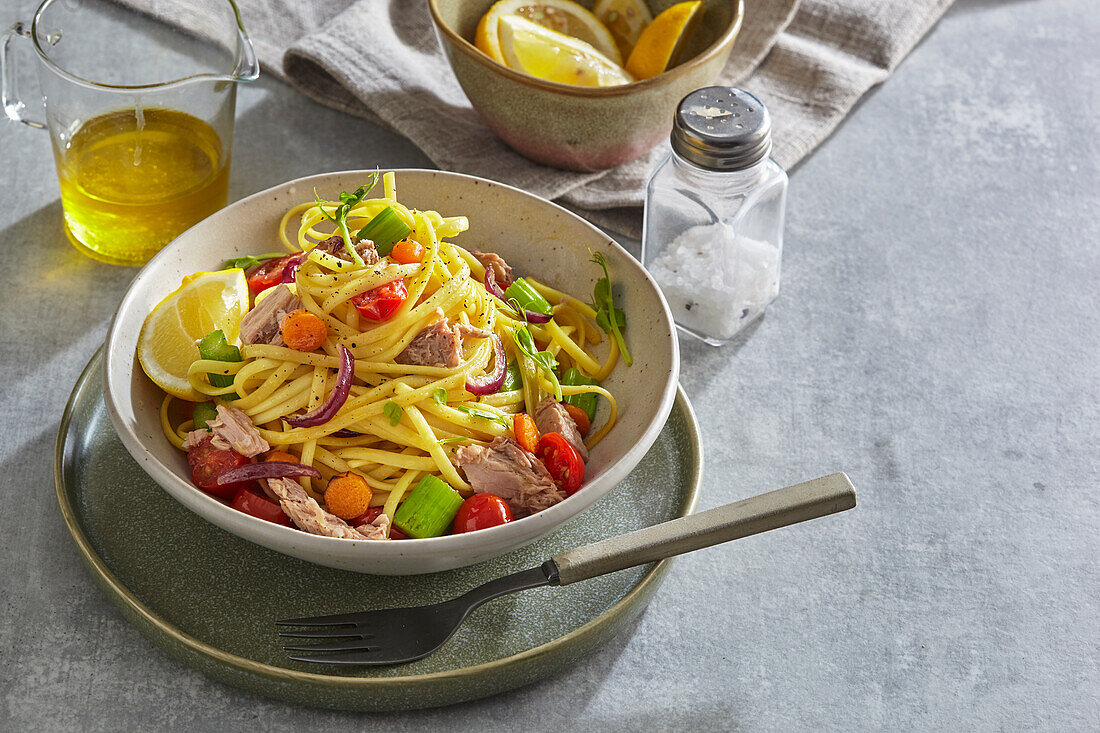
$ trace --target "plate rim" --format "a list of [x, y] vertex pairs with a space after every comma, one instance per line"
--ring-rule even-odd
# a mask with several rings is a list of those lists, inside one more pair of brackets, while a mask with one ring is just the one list
[[[361, 677], [334, 675], [288, 669], [227, 652], [190, 635], [162, 619], [144, 603], [115, 575], [96, 551], [80, 522], [68, 494], [64, 471], [66, 440], [77, 404], [94, 379], [95, 372], [103, 365], [105, 344], [98, 348], [80, 374], [68, 398], [59, 426], [55, 443], [54, 464], [55, 491], [64, 522], [85, 564], [99, 585], [116, 603], [120, 602], [131, 612], [136, 614], [150, 627], [187, 650], [243, 673], [258, 675], [276, 681], [328, 686], [332, 688], [363, 691], [376, 690], [469, 677], [498, 672], [552, 653], [563, 647], [581, 642], [633, 607], [635, 600], [647, 593], [655, 583], [659, 584], [670, 567], [672, 558], [660, 561], [642, 576], [626, 594], [603, 612], [570, 632], [527, 650], [471, 666], [439, 672], [391, 677]], [[681, 516], [694, 514], [701, 491], [703, 467], [703, 450], [698, 422], [694, 410], [681, 385], [677, 381], [674, 404], [685, 411], [689, 442], [692, 446], [690, 491]]]

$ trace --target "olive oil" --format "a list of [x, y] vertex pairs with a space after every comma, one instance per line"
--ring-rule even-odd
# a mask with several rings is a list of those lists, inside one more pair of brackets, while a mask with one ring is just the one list
[[113, 111], [84, 122], [65, 144], [65, 150], [55, 148], [66, 232], [76, 247], [98, 260], [119, 264], [141, 264], [187, 228], [224, 206], [227, 200], [229, 159], [221, 140], [210, 124], [185, 113], [168, 109], [140, 108]]

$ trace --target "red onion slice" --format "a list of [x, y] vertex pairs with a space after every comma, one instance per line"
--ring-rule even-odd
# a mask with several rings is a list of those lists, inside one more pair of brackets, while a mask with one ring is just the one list
[[342, 438], [351, 438], [363, 436], [365, 434], [358, 432], [345, 428], [343, 428], [332, 433], [329, 437]]
[[216, 480], [216, 484], [223, 485], [252, 480], [305, 476], [313, 478], [321, 478], [320, 472], [315, 468], [299, 463], [276, 461], [253, 463], [246, 464], [229, 469], [220, 474]]
[[354, 374], [354, 360], [349, 350], [342, 345], [338, 345], [340, 364], [334, 388], [326, 401], [314, 411], [300, 416], [284, 417], [283, 420], [293, 427], [309, 428], [324, 424], [334, 417], [348, 398]]
[[[502, 301], [505, 301], [504, 291], [496, 281], [494, 272], [492, 267], [485, 267], [484, 287], [488, 292]], [[526, 319], [530, 323], [534, 323], [539, 324], [548, 322], [552, 319], [552, 315], [543, 314], [523, 309]]]
[[490, 337], [492, 343], [494, 364], [492, 372], [468, 380], [465, 386], [467, 391], [475, 395], [493, 394], [499, 391], [504, 381], [506, 370], [506, 360], [503, 345], [500, 338], [493, 333]]
[[282, 272], [281, 283], [295, 283], [296, 273], [308, 255], [305, 251], [292, 256], [285, 264]]

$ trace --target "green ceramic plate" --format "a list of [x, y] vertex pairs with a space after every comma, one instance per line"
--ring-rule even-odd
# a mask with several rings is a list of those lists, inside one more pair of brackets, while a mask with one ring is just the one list
[[474, 612], [441, 651], [416, 662], [388, 667], [350, 669], [290, 662], [282, 650], [272, 622], [276, 619], [392, 606], [429, 604], [449, 598], [490, 579], [538, 565], [556, 552], [692, 513], [699, 495], [702, 461], [697, 422], [682, 390], [663, 432], [636, 470], [597, 504], [554, 533], [526, 547], [483, 564], [428, 576], [373, 576], [333, 570], [285, 556], [228, 534], [182, 507], [137, 467], [113, 431], [102, 397], [102, 352], [92, 358], [73, 390], [58, 433], [55, 471], [59, 503], [68, 527], [92, 576], [125, 617], [160, 649], [217, 680], [285, 701], [341, 709], [396, 710], [437, 706], [478, 698], [525, 685], [569, 667], [617, 634], [641, 612], [658, 587], [671, 561], [630, 569], [574, 585], [530, 590], [493, 600]]

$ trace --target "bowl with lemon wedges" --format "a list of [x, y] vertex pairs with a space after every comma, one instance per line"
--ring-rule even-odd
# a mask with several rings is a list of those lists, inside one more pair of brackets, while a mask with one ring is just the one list
[[473, 105], [493, 131], [519, 153], [537, 162], [577, 171], [600, 171], [640, 157], [668, 136], [676, 104], [690, 91], [713, 83], [732, 51], [744, 13], [743, 0], [593, 0], [429, 0], [429, 9], [454, 74]]

